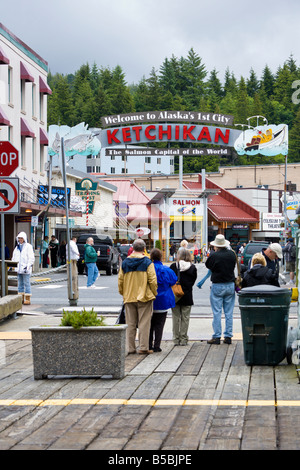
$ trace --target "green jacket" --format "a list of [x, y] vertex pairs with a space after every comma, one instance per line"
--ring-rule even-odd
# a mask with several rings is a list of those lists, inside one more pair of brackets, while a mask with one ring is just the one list
[[97, 260], [97, 253], [93, 246], [88, 244], [85, 244], [85, 246], [84, 259], [85, 263], [95, 263]]

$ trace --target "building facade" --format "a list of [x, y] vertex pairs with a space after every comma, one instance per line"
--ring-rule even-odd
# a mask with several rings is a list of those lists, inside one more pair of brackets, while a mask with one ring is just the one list
[[33, 231], [30, 221], [30, 216], [38, 214], [41, 208], [37, 205], [37, 189], [39, 184], [45, 184], [47, 180], [47, 172], [44, 167], [47, 160], [47, 147], [48, 143], [47, 130], [47, 97], [52, 93], [47, 83], [48, 63], [20, 39], [0, 23], [0, 141], [8, 141], [19, 151], [19, 166], [10, 177], [19, 177], [20, 201], [20, 214], [16, 216], [7, 214], [5, 218], [5, 238], [12, 249], [16, 234], [20, 230], [25, 230], [29, 238], [34, 242]]

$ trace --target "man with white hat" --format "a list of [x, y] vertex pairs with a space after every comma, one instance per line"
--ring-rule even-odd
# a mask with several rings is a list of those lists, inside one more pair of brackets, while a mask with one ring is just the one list
[[[271, 269], [275, 275], [276, 283], [279, 287], [280, 286], [279, 281], [279, 264], [278, 260], [283, 258], [282, 248], [280, 244], [278, 243], [272, 243], [266, 248], [262, 248], [262, 253], [265, 258], [267, 263], [267, 267]], [[249, 262], [249, 267], [251, 263], [251, 259]]]
[[229, 241], [225, 239], [224, 235], [218, 234], [213, 242], [209, 243], [214, 247], [215, 251], [211, 253], [206, 262], [206, 266], [211, 272], [211, 280], [212, 284], [210, 294], [210, 300], [213, 313], [213, 328], [214, 332], [212, 338], [207, 342], [210, 344], [220, 344], [222, 329], [221, 323], [222, 309], [224, 310], [225, 320], [224, 343], [231, 344], [233, 320], [233, 311], [235, 303], [235, 275], [234, 271], [236, 263], [236, 254], [231, 250]]

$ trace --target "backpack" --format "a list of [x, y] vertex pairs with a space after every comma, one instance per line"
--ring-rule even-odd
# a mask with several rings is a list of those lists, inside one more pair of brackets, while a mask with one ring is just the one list
[[291, 259], [294, 260], [296, 259], [296, 251], [297, 253], [296, 248], [296, 247], [297, 246], [293, 245], [290, 252]]

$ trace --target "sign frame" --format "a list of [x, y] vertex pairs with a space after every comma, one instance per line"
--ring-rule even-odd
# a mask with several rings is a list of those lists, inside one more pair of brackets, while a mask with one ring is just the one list
[[[0, 214], [20, 214], [20, 209], [19, 186], [19, 178], [15, 177], [14, 178], [0, 177], [0, 206], [3, 200], [7, 203], [9, 207], [4, 208], [0, 207]], [[13, 199], [11, 202], [3, 192], [8, 190], [13, 193]], [[1, 186], [6, 184], [6, 188]]]

